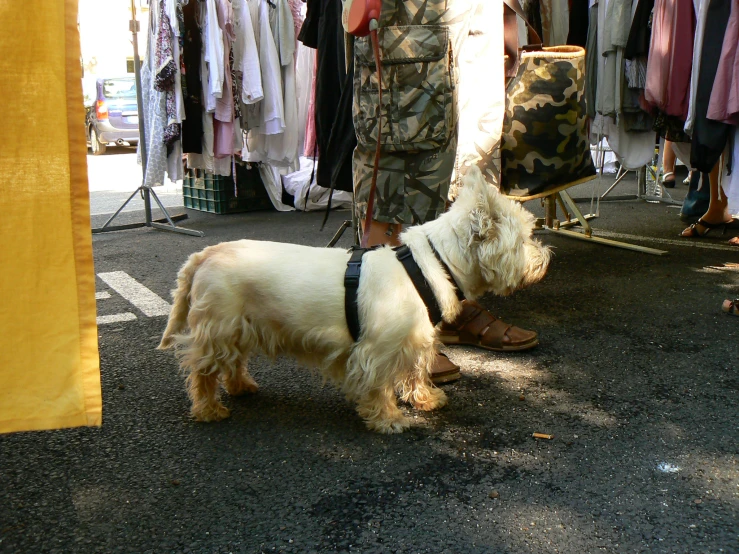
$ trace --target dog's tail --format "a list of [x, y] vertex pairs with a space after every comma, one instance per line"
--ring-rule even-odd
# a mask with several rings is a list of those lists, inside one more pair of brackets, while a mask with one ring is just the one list
[[206, 251], [198, 252], [191, 255], [178, 273], [177, 282], [177, 288], [171, 292], [174, 302], [170, 313], [167, 325], [160, 343], [156, 349], [163, 350], [168, 349], [173, 347], [175, 343], [175, 335], [179, 334], [186, 326], [189, 309], [189, 297], [194, 276], [199, 267], [208, 256], [207, 249]]

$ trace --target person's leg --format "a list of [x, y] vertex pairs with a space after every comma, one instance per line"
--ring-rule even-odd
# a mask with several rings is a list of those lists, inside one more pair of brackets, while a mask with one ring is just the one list
[[731, 222], [732, 218], [728, 208], [728, 201], [723, 190], [719, 184], [719, 173], [721, 164], [719, 160], [709, 175], [710, 199], [708, 209], [698, 222], [685, 229], [681, 234], [684, 237], [693, 237], [706, 235], [712, 228], [721, 227], [723, 223]]
[[676, 155], [673, 149], [671, 141], [665, 139], [663, 154], [663, 185], [668, 188], [674, 188], [675, 184], [675, 174], [674, 174], [676, 162]]
[[710, 194], [709, 177], [708, 173], [703, 173], [695, 169], [691, 174], [691, 180], [689, 184], [689, 188], [682, 205], [680, 213], [680, 220], [689, 224], [697, 221], [707, 210], [710, 202]]
[[[381, 245], [400, 246], [399, 235], [402, 229], [402, 224], [397, 224], [377, 221], [373, 220], [370, 228], [370, 232], [367, 241], [367, 247]], [[361, 231], [363, 234], [367, 224], [367, 219], [361, 221]]]

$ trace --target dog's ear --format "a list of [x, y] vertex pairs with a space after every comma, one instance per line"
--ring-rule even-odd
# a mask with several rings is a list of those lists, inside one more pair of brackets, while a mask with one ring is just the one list
[[546, 273], [549, 265], [552, 253], [550, 247], [543, 245], [539, 240], [530, 240], [526, 242], [524, 249], [527, 262], [526, 265], [522, 288], [532, 285], [540, 281]]

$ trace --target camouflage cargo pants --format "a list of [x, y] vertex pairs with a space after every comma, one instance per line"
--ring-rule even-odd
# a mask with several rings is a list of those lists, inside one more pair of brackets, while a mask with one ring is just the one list
[[[502, 3], [482, 0], [383, 0], [379, 35], [383, 68], [382, 145], [373, 218], [378, 221], [406, 224], [422, 223], [434, 219], [445, 210], [453, 175], [458, 179], [471, 164], [479, 165], [491, 184], [498, 185], [498, 172], [494, 160], [499, 142], [504, 100], [502, 22]], [[369, 38], [355, 41], [355, 63], [353, 116], [359, 142], [352, 159], [356, 205], [359, 218], [365, 218], [375, 153], [378, 99], [376, 74]]]

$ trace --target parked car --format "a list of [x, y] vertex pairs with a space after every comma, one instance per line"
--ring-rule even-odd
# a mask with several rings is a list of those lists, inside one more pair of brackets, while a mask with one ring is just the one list
[[123, 145], [127, 143], [133, 146], [138, 144], [139, 138], [139, 120], [136, 92], [136, 84], [133, 77], [122, 77], [118, 78], [96, 79], [96, 93], [92, 104], [86, 108], [86, 123], [87, 139], [93, 154], [98, 155], [104, 154], [108, 145], [113, 144]]

